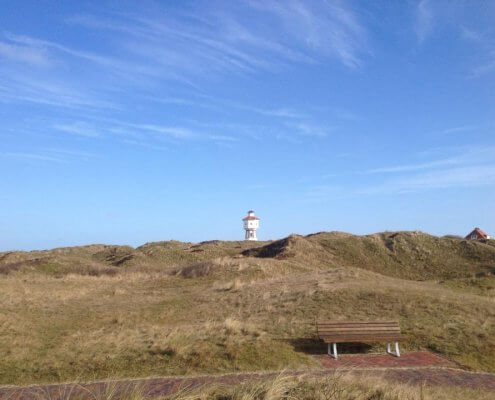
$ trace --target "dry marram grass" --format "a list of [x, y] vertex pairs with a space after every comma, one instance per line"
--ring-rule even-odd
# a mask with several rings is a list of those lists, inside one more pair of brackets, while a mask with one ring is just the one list
[[[477, 390], [466, 388], [400, 384], [391, 382], [376, 376], [366, 376], [360, 375], [359, 379], [351, 373], [342, 374], [337, 372], [334, 376], [323, 378], [314, 378], [306, 376], [296, 377], [282, 374], [275, 378], [233, 385], [206, 385], [191, 390], [186, 387], [173, 394], [164, 396], [152, 396], [158, 400], [467, 400], [493, 400], [493, 393], [482, 390]], [[130, 385], [119, 386], [110, 382], [103, 390], [79, 390], [77, 385], [57, 394], [65, 400], [145, 400], [152, 398], [147, 395], [146, 387]], [[40, 391], [36, 395], [36, 400], [52, 400], [53, 393]]]
[[98, 246], [27, 253], [15, 252], [0, 254], [0, 384], [17, 384], [117, 377], [223, 372], [304, 367], [314, 365], [315, 361], [308, 353], [307, 342], [313, 345], [309, 352], [323, 350], [315, 339], [314, 319], [354, 320], [399, 319], [405, 335], [404, 348], [408, 350], [428, 349], [452, 358], [467, 368], [495, 371], [495, 322], [494, 289], [495, 247], [490, 243], [470, 243], [454, 238], [438, 238], [418, 233], [389, 233], [362, 237], [338, 233], [292, 236], [280, 242], [210, 242], [199, 244], [168, 242], [149, 244], [137, 249], [114, 246]]

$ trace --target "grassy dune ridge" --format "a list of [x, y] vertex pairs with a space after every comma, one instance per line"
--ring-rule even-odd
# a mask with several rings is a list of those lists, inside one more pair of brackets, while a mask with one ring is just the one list
[[0, 253], [0, 384], [85, 380], [112, 377], [206, 373], [266, 369], [297, 368], [316, 365], [310, 354], [321, 348], [315, 338], [314, 320], [320, 318], [343, 320], [399, 319], [405, 335], [404, 348], [409, 350], [428, 349], [449, 357], [469, 369], [495, 371], [495, 247], [491, 241], [486, 243], [470, 242], [450, 237], [439, 238], [418, 232], [400, 232], [361, 236], [333, 232], [302, 236], [294, 235], [276, 242], [230, 242], [214, 241], [201, 243], [157, 242], [138, 247], [94, 245], [45, 251]]

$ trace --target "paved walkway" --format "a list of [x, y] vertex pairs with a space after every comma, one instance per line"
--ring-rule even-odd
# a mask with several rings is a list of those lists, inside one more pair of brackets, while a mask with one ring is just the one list
[[449, 367], [454, 368], [458, 367], [455, 363], [441, 356], [428, 352], [409, 352], [403, 354], [399, 357], [392, 356], [385, 353], [379, 354], [340, 354], [337, 360], [327, 355], [316, 356], [325, 368], [403, 368], [440, 367]]
[[[495, 374], [481, 373], [473, 373], [454, 368], [452, 362], [443, 358], [427, 352], [406, 353], [399, 359], [389, 355], [342, 355], [338, 360], [334, 360], [327, 356], [316, 356], [320, 359], [323, 368], [315, 370], [284, 371], [285, 375], [299, 376], [308, 375], [314, 377], [330, 376], [339, 371], [347, 371], [353, 374], [374, 374], [390, 380], [414, 384], [423, 384], [447, 386], [458, 386], [483, 389], [495, 392]], [[215, 384], [227, 385], [262, 379], [273, 378], [281, 372], [264, 372], [214, 375], [146, 378], [96, 382], [83, 384], [72, 384], [38, 385], [26, 387], [0, 387], [0, 399], [17, 400], [61, 400], [82, 395], [86, 398], [93, 398], [106, 392], [112, 392], [117, 398], [138, 388], [139, 392], [151, 397], [172, 394], [184, 389], [193, 389], [204, 385]]]

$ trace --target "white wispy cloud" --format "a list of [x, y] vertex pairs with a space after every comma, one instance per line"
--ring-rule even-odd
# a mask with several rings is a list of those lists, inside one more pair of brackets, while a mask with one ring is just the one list
[[170, 148], [166, 146], [160, 145], [154, 144], [156, 143], [151, 143], [147, 141], [136, 139], [127, 138], [122, 140], [123, 143], [133, 146], [136, 146], [148, 149], [159, 151], [170, 150]]
[[[205, 7], [200, 4], [188, 15], [171, 16], [164, 10], [155, 13], [154, 17], [139, 15], [127, 15], [109, 20], [89, 15], [76, 16], [69, 19], [69, 23], [82, 25], [90, 29], [117, 31], [122, 34], [122, 47], [139, 58], [148, 60], [153, 65], [169, 69], [179, 69], [183, 73], [197, 74], [220, 73], [252, 73], [264, 70], [275, 70], [292, 63], [316, 63], [330, 57], [335, 58], [348, 67], [354, 69], [362, 65], [364, 55], [369, 54], [368, 34], [357, 16], [345, 2], [304, 2], [297, 0], [289, 0], [282, 3], [253, 1], [247, 2], [223, 3], [221, 7]], [[243, 17], [244, 13], [253, 17]]]
[[166, 126], [150, 124], [127, 124], [134, 127], [137, 129], [148, 131], [169, 137], [177, 139], [189, 139], [195, 137], [197, 134], [190, 129], [182, 127], [174, 126]]
[[[251, 114], [256, 114], [267, 118], [258, 121], [258, 126], [234, 123], [208, 123], [197, 121], [192, 121], [195, 125], [208, 128], [220, 129], [223, 131], [235, 132], [237, 135], [241, 134], [258, 138], [261, 136], [275, 136], [280, 139], [295, 140], [292, 136], [296, 135], [301, 136], [326, 137], [329, 133], [331, 129], [316, 124], [309, 113], [287, 107], [269, 107], [253, 106], [229, 99], [222, 98], [201, 94], [196, 94], [192, 96], [193, 100], [178, 97], [164, 98], [151, 98], [151, 100], [168, 104], [190, 107], [210, 108], [225, 114], [231, 114], [237, 110], [246, 111]], [[223, 135], [236, 141], [239, 139], [231, 134]], [[266, 125], [259, 125], [262, 122], [268, 122], [270, 128]], [[209, 137], [217, 136], [221, 137], [217, 134]], [[266, 134], [271, 130], [271, 134]]]
[[95, 127], [91, 126], [84, 122], [77, 121], [72, 123], [58, 124], [53, 125], [53, 128], [60, 131], [80, 136], [94, 138], [101, 136], [101, 132], [97, 129]]
[[411, 176], [407, 176], [385, 181], [381, 184], [367, 187], [355, 191], [355, 195], [376, 195], [399, 194], [419, 192], [427, 190], [433, 190], [453, 188], [464, 188], [482, 186], [490, 186], [495, 185], [495, 164], [478, 164], [480, 165], [462, 166], [429, 171]]
[[485, 75], [490, 73], [495, 72], [495, 50], [494, 50], [489, 53], [489, 54], [486, 61], [472, 68], [471, 72], [469, 76], [471, 78], [478, 78]]
[[415, 30], [419, 41], [422, 42], [431, 34], [434, 28], [435, 20], [434, 12], [432, 6], [432, 0], [421, 0], [417, 3], [416, 12]]
[[91, 159], [99, 156], [96, 154], [84, 151], [70, 149], [52, 148], [46, 148], [45, 151], [50, 153], [53, 154], [57, 154], [63, 156], [73, 157], [83, 159]]
[[85, 121], [76, 121], [54, 124], [53, 127], [56, 130], [80, 136], [91, 138], [95, 138], [106, 135], [114, 135], [127, 137], [143, 137], [147, 134], [151, 133], [156, 137], [167, 137], [175, 139], [190, 139], [196, 137], [197, 133], [188, 128], [180, 126], [171, 126], [149, 123], [135, 123], [112, 119], [104, 119], [99, 123], [89, 123]]
[[2, 41], [0, 41], [0, 60], [2, 59], [17, 62], [26, 63], [31, 65], [40, 66], [46, 66], [50, 65], [50, 59], [46, 51], [37, 47], [19, 45]]
[[305, 121], [299, 121], [297, 122], [293, 122], [287, 123], [287, 126], [291, 128], [293, 131], [299, 135], [308, 136], [320, 137], [324, 137], [328, 136], [330, 129], [315, 124], [311, 122]]
[[43, 79], [26, 74], [19, 71], [6, 70], [4, 69], [0, 75], [0, 102], [10, 103], [15, 102], [25, 102], [58, 107], [71, 108], [110, 109], [118, 109], [118, 106], [113, 102], [103, 100], [92, 94], [87, 93], [87, 89], [71, 87], [72, 83], [67, 83], [51, 78]]
[[234, 135], [229, 135], [222, 132], [226, 128], [220, 124], [212, 125], [205, 124], [202, 128], [198, 128], [201, 124], [192, 124], [191, 126], [177, 125], [167, 125], [156, 123], [137, 123], [111, 118], [99, 118], [91, 120], [60, 121], [51, 125], [53, 130], [92, 139], [104, 137], [114, 137], [124, 143], [163, 150], [162, 143], [165, 141], [178, 143], [191, 140], [226, 144], [228, 143], [232, 144], [239, 141], [239, 137]]
[[477, 31], [473, 29], [471, 29], [463, 25], [460, 28], [461, 37], [466, 40], [472, 41], [475, 42], [482, 42], [484, 39], [484, 35]]
[[166, 138], [180, 140], [202, 140], [218, 142], [230, 142], [230, 143], [238, 141], [237, 137], [221, 134], [213, 134], [193, 128], [181, 126], [171, 126], [152, 124], [121, 123], [125, 126], [133, 128], [135, 133], [138, 132], [148, 132], [153, 133], [155, 138]]
[[219, 32], [206, 25], [192, 26], [162, 15], [153, 19], [136, 16], [130, 20], [117, 23], [109, 23], [94, 17], [74, 18], [70, 22], [81, 24], [87, 27], [120, 32], [126, 36], [125, 40], [121, 43], [123, 50], [134, 58], [142, 60], [160, 70], [164, 74], [172, 72], [180, 72], [177, 77], [186, 74], [196, 76], [202, 76], [213, 73], [252, 73], [259, 69], [270, 69], [274, 65], [265, 60], [254, 52], [234, 46], [225, 41]]
[[392, 173], [413, 171], [429, 169], [443, 166], [459, 164], [459, 159], [455, 158], [440, 160], [422, 163], [413, 164], [405, 165], [401, 165], [389, 167], [384, 167], [372, 169], [365, 172], [371, 174], [386, 173]]
[[[437, 169], [441, 167], [452, 166], [477, 164], [489, 162], [495, 159], [495, 146], [484, 146], [482, 147], [468, 147], [457, 149], [453, 149], [455, 151], [457, 150], [457, 154], [445, 158], [412, 164], [408, 164], [375, 168], [364, 171], [369, 174], [392, 173], [397, 173], [433, 169]], [[441, 149], [437, 149], [437, 151], [441, 151]], [[449, 151], [453, 151], [451, 149], [447, 149]]]
[[231, 136], [221, 135], [209, 135], [208, 137], [213, 140], [219, 142], [237, 142], [238, 140], [239, 139]]
[[438, 132], [438, 133], [443, 134], [447, 134], [461, 132], [472, 131], [477, 129], [480, 127], [477, 125], [461, 125], [463, 126], [458, 126], [444, 129]]
[[481, 55], [477, 57], [477, 64], [471, 68], [468, 78], [478, 78], [495, 71], [495, 31], [492, 27], [491, 31], [480, 32], [476, 30], [462, 26], [461, 28], [461, 37], [469, 42], [474, 47], [475, 45]]
[[304, 48], [310, 49], [310, 54], [321, 54], [335, 57], [346, 66], [352, 69], [359, 68], [363, 62], [363, 56], [370, 53], [368, 35], [363, 25], [359, 20], [356, 14], [349, 8], [345, 2], [337, 1], [317, 3], [313, 2], [304, 2], [297, 0], [290, 0], [283, 2], [254, 1], [249, 3], [251, 6], [272, 14], [277, 22], [290, 34], [291, 39], [302, 44]]
[[19, 160], [19, 161], [32, 162], [44, 162], [62, 164], [67, 164], [76, 161], [87, 161], [97, 156], [95, 154], [78, 150], [55, 148], [42, 148], [35, 151], [7, 152], [1, 154], [2, 156]]
[[467, 60], [471, 60], [472, 66], [467, 73], [467, 78], [478, 78], [495, 71], [495, 32], [492, 21], [495, 16], [495, 8], [485, 5], [483, 7], [483, 15], [480, 16], [478, 8], [469, 2], [463, 1], [431, 0], [417, 0], [414, 7], [414, 21], [413, 26], [417, 39], [420, 44], [432, 37], [434, 32], [450, 30], [449, 35], [453, 34], [470, 43], [471, 55]]
[[194, 98], [174, 97], [167, 97], [151, 96], [145, 95], [144, 98], [158, 103], [172, 105], [190, 107], [194, 107], [211, 109], [218, 110], [216, 111], [223, 109], [220, 106], [211, 102], [196, 100], [194, 95], [190, 96]]
[[17, 35], [4, 31], [0, 36], [7, 41], [0, 40], [0, 85], [0, 102], [7, 103], [32, 103], [40, 105], [70, 108], [118, 108], [114, 103], [100, 99], [96, 95], [88, 93], [88, 89], [73, 79], [65, 79], [60, 75], [53, 72], [60, 66], [61, 59], [57, 57], [55, 50], [69, 52], [65, 47], [49, 42], [25, 36]]
[[62, 158], [61, 158], [48, 154], [28, 153], [22, 152], [8, 152], [2, 154], [5, 156], [11, 158], [16, 158], [21, 160], [40, 161], [60, 163], [65, 163], [66, 161]]
[[[202, 80], [218, 79], [220, 75], [252, 75], [267, 72], [271, 73], [300, 64], [315, 64], [335, 60], [352, 70], [362, 66], [367, 55], [371, 54], [367, 32], [356, 12], [345, 1], [323, 2], [305, 2], [298, 0], [289, 0], [284, 3], [251, 2], [219, 3], [215, 8], [204, 2], [193, 8], [183, 7], [171, 12], [167, 6], [157, 4], [152, 14], [142, 11], [73, 16], [65, 21], [69, 24], [82, 26], [93, 33], [100, 30], [98, 46], [75, 45], [62, 36], [56, 40], [13, 32], [0, 32], [0, 58], [6, 62], [0, 66], [0, 103], [29, 103], [44, 106], [83, 109], [93, 112], [104, 110], [122, 110], [126, 107], [116, 94], [133, 92], [136, 98], [149, 96], [162, 103], [207, 108], [222, 112], [226, 109], [236, 109], [280, 120], [312, 120], [306, 113], [283, 106], [250, 105], [223, 99], [204, 101], [200, 97]], [[193, 138], [197, 134], [181, 126], [182, 122], [177, 121], [169, 126], [147, 125], [134, 128], [178, 139]], [[84, 125], [59, 125], [56, 129], [75, 135], [97, 138], [101, 134]], [[157, 94], [156, 88], [168, 87], [171, 80], [182, 93], [187, 89], [199, 95], [185, 98]], [[301, 126], [297, 131], [301, 134], [323, 136], [322, 131], [305, 129]], [[214, 132], [209, 135], [233, 136], [229, 134]]]
[[168, 72], [151, 63], [145, 63], [140, 60], [131, 59], [128, 57], [123, 57], [104, 55], [89, 51], [82, 50], [58, 43], [25, 35], [18, 35], [7, 31], [4, 35], [12, 42], [21, 45], [33, 50], [47, 54], [51, 52], [52, 65], [58, 59], [58, 64], [63, 64], [62, 60], [64, 56], [69, 56], [80, 61], [88, 62], [111, 74], [113, 77], [116, 73], [123, 79], [136, 84], [141, 79], [147, 78], [154, 79], [174, 79], [188, 82], [174, 73], [166, 74]]
[[470, 166], [460, 166], [449, 168], [442, 168], [435, 170], [428, 170], [405, 175], [384, 180], [378, 183], [342, 185], [336, 184], [329, 184], [313, 185], [305, 189], [303, 198], [310, 202], [324, 202], [334, 200], [340, 200], [348, 198], [361, 198], [365, 196], [387, 196], [400, 195], [425, 192], [433, 190], [470, 188], [495, 185], [495, 164], [479, 164]]
[[268, 108], [264, 109], [262, 108], [244, 105], [236, 104], [235, 107], [249, 111], [251, 111], [264, 116], [280, 118], [287, 119], [297, 119], [304, 118], [306, 115], [297, 111], [286, 108], [276, 108], [272, 109]]
[[307, 114], [303, 112], [286, 107], [272, 108], [268, 107], [264, 108], [257, 106], [253, 106], [236, 101], [228, 99], [210, 96], [196, 93], [191, 95], [191, 98], [175, 97], [162, 97], [148, 96], [147, 99], [160, 103], [169, 104], [180, 106], [213, 109], [219, 112], [231, 111], [232, 109], [252, 112], [264, 116], [290, 120], [308, 118]]
[[[423, 192], [427, 191], [454, 188], [463, 188], [489, 186], [495, 185], [495, 146], [484, 146], [482, 147], [471, 147], [465, 148], [457, 154], [447, 158], [438, 159], [420, 163], [370, 169], [365, 173], [377, 175], [372, 180], [365, 183], [352, 183], [356, 180], [346, 179], [346, 184], [327, 184], [311, 185], [305, 189], [304, 198], [309, 201], [322, 202], [333, 199], [354, 198], [365, 196], [384, 196]], [[338, 183], [340, 175], [334, 177]], [[453, 149], [443, 149], [449, 152]]]

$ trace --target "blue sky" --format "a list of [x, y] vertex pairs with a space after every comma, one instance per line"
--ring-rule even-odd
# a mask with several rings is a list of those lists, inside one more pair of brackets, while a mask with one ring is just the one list
[[188, 241], [243, 239], [241, 218], [252, 208], [261, 218], [260, 239], [273, 239], [296, 233], [337, 230], [363, 234], [387, 230], [421, 230], [435, 234], [467, 234], [475, 225], [495, 234], [495, 1], [416, 1], [180, 1], [0, 1], [0, 250], [32, 249], [100, 242], [137, 245], [149, 241], [175, 239]]

